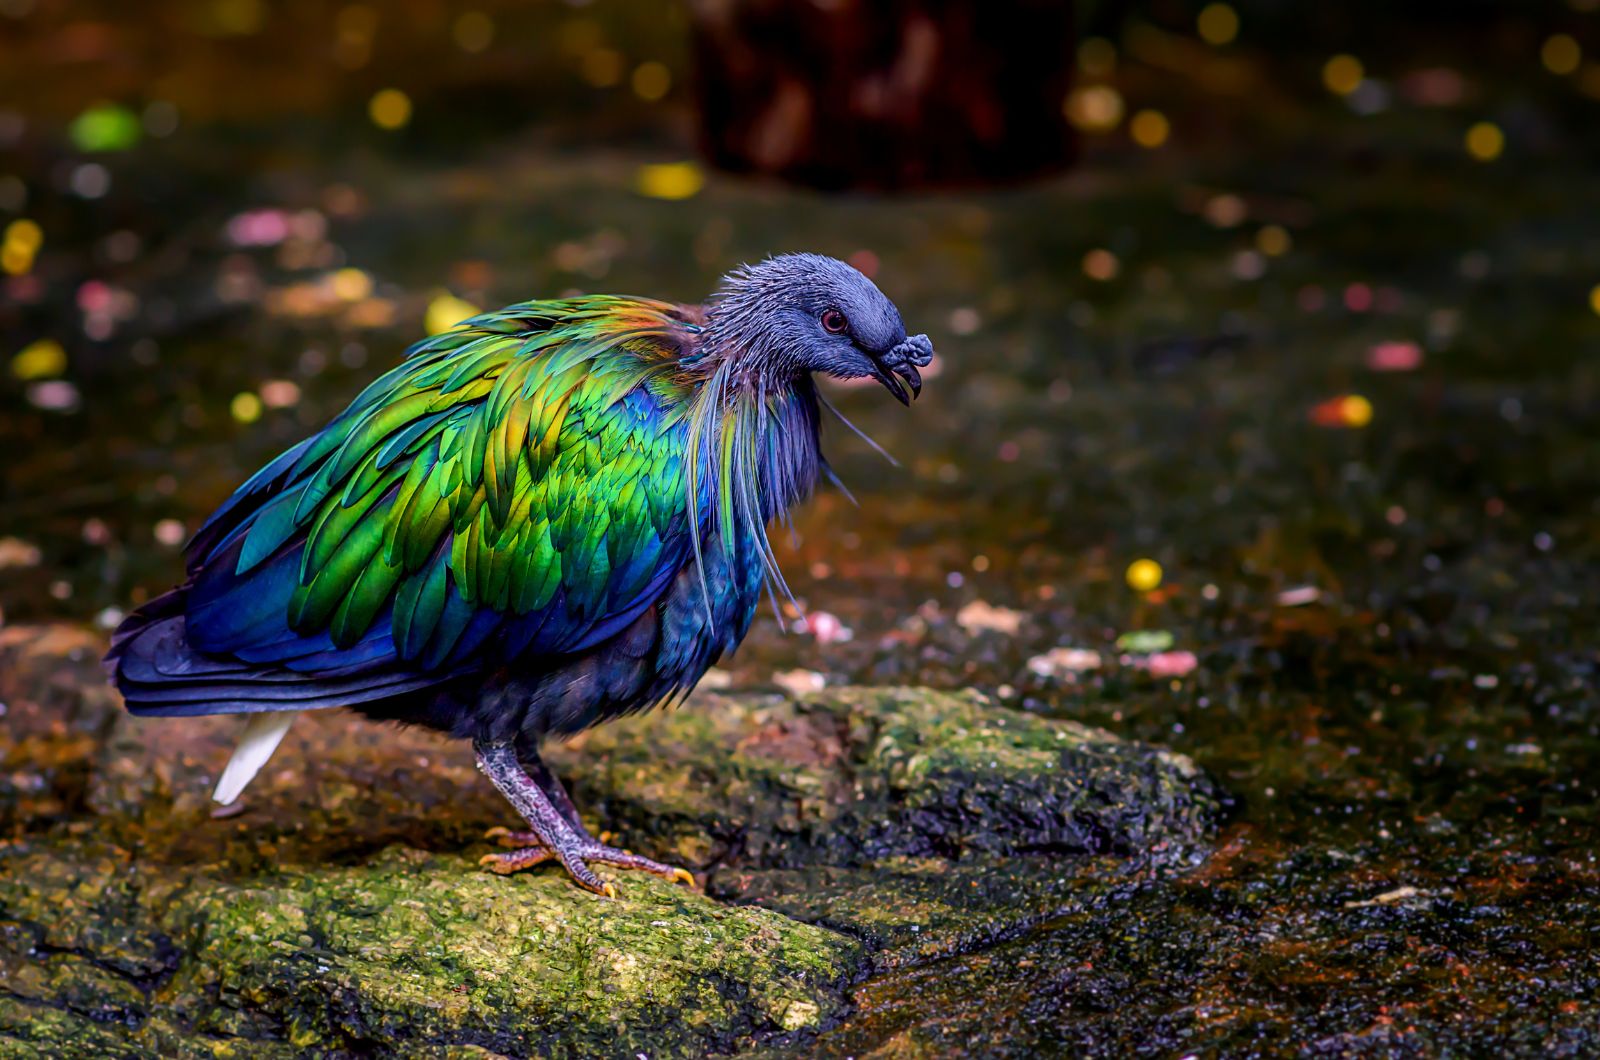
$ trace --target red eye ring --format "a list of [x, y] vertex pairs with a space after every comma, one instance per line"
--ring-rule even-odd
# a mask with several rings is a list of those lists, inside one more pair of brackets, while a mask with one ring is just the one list
[[820, 320], [822, 325], [826, 331], [836, 334], [844, 333], [848, 327], [848, 322], [844, 314], [839, 309], [828, 309], [821, 315]]

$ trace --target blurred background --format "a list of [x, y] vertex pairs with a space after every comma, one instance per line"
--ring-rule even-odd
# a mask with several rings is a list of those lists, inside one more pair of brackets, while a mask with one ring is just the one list
[[[1239, 796], [1237, 819], [1206, 882], [1164, 897], [1121, 943], [1059, 933], [1025, 943], [1047, 968], [1087, 960], [1122, 969], [1126, 1001], [1113, 1011], [1058, 974], [941, 972], [938, 1005], [864, 1005], [857, 1045], [911, 1021], [970, 1044], [987, 1034], [1044, 1047], [1070, 1041], [1309, 1045], [1380, 1026], [1469, 1049], [1594, 1040], [1597, 1016], [1567, 1003], [1599, 985], [1600, 874], [1594, 864], [1600, 713], [1594, 687], [1600, 608], [1600, 0], [1298, 3], [774, 0], [316, 3], [306, 0], [0, 0], [0, 621], [117, 622], [125, 609], [178, 579], [182, 541], [247, 473], [333, 415], [411, 342], [478, 309], [561, 292], [616, 291], [698, 302], [732, 264], [799, 248], [842, 256], [873, 277], [941, 354], [922, 399], [909, 413], [872, 388], [841, 394], [843, 409], [902, 462], [896, 471], [842, 429], [829, 452], [862, 507], [830, 491], [804, 511], [782, 560], [810, 617], [787, 636], [767, 617], [717, 680], [749, 689], [897, 681], [983, 689], [1009, 705], [1089, 720], [1193, 754]], [[1400, 884], [1441, 899], [1348, 915], [1344, 904]]]

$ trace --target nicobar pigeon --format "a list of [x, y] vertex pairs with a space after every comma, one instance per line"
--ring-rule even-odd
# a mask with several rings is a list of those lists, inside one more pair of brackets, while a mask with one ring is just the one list
[[818, 446], [822, 398], [812, 374], [873, 379], [908, 406], [934, 353], [926, 335], [907, 336], [898, 309], [861, 272], [831, 257], [794, 253], [735, 269], [703, 307], [609, 294], [526, 302], [475, 317], [416, 344], [327, 426], [260, 469], [206, 521], [186, 548], [186, 582], [133, 612], [114, 634], [106, 665], [132, 713], [143, 716], [252, 715], [214, 797], [230, 803], [267, 760], [297, 711], [344, 707], [374, 719], [423, 725], [473, 742], [479, 767], [526, 821], [526, 829], [491, 831], [510, 850], [483, 859], [491, 870], [506, 874], [555, 859], [583, 889], [613, 895], [592, 865], [634, 869], [692, 882], [689, 873], [603, 844], [588, 833], [560, 783], [540, 759], [541, 742], [686, 696], [712, 664], [744, 639], [766, 586], [785, 592], [766, 530], [830, 473]]

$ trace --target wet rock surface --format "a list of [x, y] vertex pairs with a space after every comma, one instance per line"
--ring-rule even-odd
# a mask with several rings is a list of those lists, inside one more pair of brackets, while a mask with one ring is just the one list
[[468, 749], [420, 732], [381, 727], [333, 713], [302, 717], [236, 813], [213, 814], [206, 794], [239, 728], [238, 719], [142, 720], [128, 717], [98, 677], [99, 637], [67, 626], [0, 629], [0, 828], [0, 1054], [195, 1056], [341, 1054], [482, 1049], [507, 1055], [653, 1055], [809, 1047], [852, 1012], [855, 985], [874, 972], [982, 949], [1051, 918], [1080, 912], [1096, 889], [1126, 889], [1197, 862], [1223, 809], [1220, 791], [1185, 758], [1095, 729], [1008, 711], [972, 694], [846, 688], [806, 697], [705, 696], [680, 711], [637, 718], [583, 735], [556, 755], [593, 827], [612, 830], [641, 852], [690, 864], [706, 884], [704, 894], [637, 874], [615, 875], [621, 898], [611, 903], [575, 889], [554, 869], [501, 878], [476, 869], [480, 833], [510, 812], [475, 774]]

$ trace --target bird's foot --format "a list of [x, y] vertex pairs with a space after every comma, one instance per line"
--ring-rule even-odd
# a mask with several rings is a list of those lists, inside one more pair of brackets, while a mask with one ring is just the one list
[[478, 862], [496, 874], [509, 875], [551, 860], [558, 860], [580, 886], [595, 893], [614, 898], [616, 894], [613, 886], [599, 878], [589, 866], [595, 864], [646, 872], [671, 881], [695, 885], [695, 877], [683, 868], [664, 864], [602, 843], [586, 835], [572, 834], [557, 836], [554, 846], [535, 831], [516, 831], [498, 827], [489, 830], [484, 837], [512, 849], [508, 853], [487, 855]]

